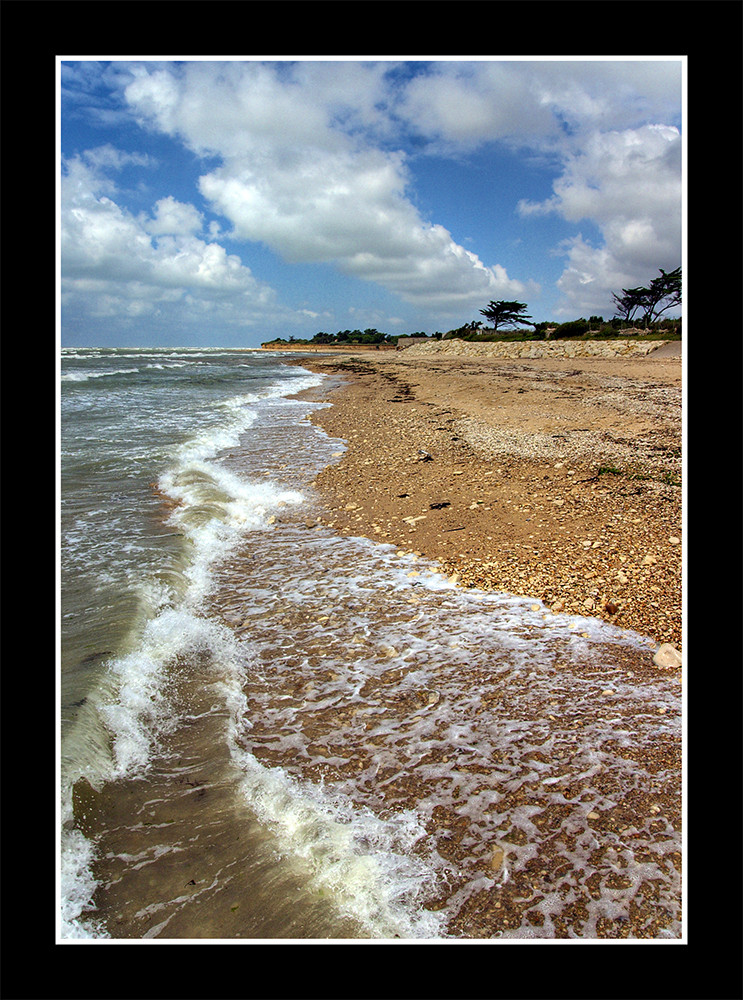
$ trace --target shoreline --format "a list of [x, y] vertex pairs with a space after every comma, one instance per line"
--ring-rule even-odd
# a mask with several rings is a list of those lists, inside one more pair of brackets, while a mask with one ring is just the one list
[[286, 363], [333, 376], [330, 384], [300, 395], [333, 404], [311, 416], [312, 421], [348, 445], [338, 463], [321, 471], [314, 484], [325, 510], [319, 521], [344, 534], [358, 534], [431, 559], [461, 586], [503, 591], [541, 601], [552, 611], [597, 618], [682, 650], [681, 356], [522, 358], [448, 356], [405, 352], [351, 355], [287, 357]]

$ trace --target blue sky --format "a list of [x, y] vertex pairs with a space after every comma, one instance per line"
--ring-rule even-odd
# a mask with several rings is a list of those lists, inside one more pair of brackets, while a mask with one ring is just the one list
[[536, 321], [613, 315], [612, 293], [642, 284], [682, 263], [682, 59], [336, 60], [59, 60], [60, 158], [61, 341], [63, 346], [255, 346], [276, 336], [304, 338], [321, 331], [374, 328], [390, 334], [446, 331], [477, 318], [491, 299], [523, 301]]

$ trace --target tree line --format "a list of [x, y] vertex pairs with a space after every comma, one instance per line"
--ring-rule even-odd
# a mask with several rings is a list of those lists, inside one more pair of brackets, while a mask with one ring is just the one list
[[[484, 330], [482, 320], [473, 320], [458, 328], [429, 335], [424, 332], [401, 336], [386, 334], [373, 328], [338, 331], [334, 334], [321, 331], [308, 340], [279, 338], [269, 343], [278, 344], [285, 343], [307, 345], [380, 345], [394, 346], [407, 338], [487, 340], [497, 337], [517, 336], [517, 339], [531, 339], [603, 336], [618, 336], [628, 325], [637, 328], [638, 323], [644, 331], [674, 335], [681, 334], [681, 319], [662, 319], [664, 313], [682, 303], [682, 268], [671, 271], [660, 270], [660, 274], [647, 285], [622, 290], [611, 297], [617, 310], [609, 321], [597, 315], [561, 323], [544, 322], [534, 323], [525, 303], [509, 300], [490, 301], [480, 313], [493, 327]], [[531, 327], [530, 331], [518, 330], [518, 326]]]
[[652, 280], [649, 286], [626, 289], [622, 289], [622, 295], [614, 294], [613, 299], [620, 317], [627, 322], [634, 321], [637, 316], [641, 316], [641, 324], [646, 328], [660, 319], [661, 315], [672, 307], [680, 305], [682, 300], [682, 277], [681, 266], [668, 273], [660, 268], [660, 276]]
[[[533, 336], [540, 336], [547, 333], [554, 338], [588, 335], [592, 332], [615, 337], [625, 326], [639, 324], [644, 331], [657, 330], [676, 330], [680, 332], [681, 320], [662, 320], [663, 314], [682, 303], [682, 269], [679, 267], [669, 272], [659, 268], [660, 274], [647, 285], [621, 290], [621, 295], [615, 292], [612, 297], [616, 310], [615, 314], [607, 324], [601, 316], [591, 316], [588, 320], [582, 318], [561, 324], [533, 323], [532, 317], [526, 313], [527, 305], [518, 301], [494, 300], [479, 312], [492, 324], [491, 336], [502, 330], [512, 330], [521, 325], [533, 327]], [[456, 335], [471, 339], [483, 338], [487, 335], [482, 333], [482, 321], [474, 321], [455, 331]]]
[[377, 345], [385, 343], [394, 345], [398, 337], [383, 333], [373, 328], [368, 328], [363, 331], [357, 329], [339, 331], [333, 334], [322, 331], [317, 333], [310, 339], [301, 340], [292, 336], [287, 340], [278, 337], [273, 343], [282, 343], [322, 345], [329, 345], [338, 344], [342, 345], [365, 344]]

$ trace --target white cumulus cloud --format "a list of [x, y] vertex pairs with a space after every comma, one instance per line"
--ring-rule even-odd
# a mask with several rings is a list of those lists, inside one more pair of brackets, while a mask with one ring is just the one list
[[646, 125], [640, 128], [592, 134], [586, 137], [579, 150], [566, 157], [563, 173], [554, 183], [552, 197], [540, 203], [521, 202], [518, 209], [524, 217], [554, 213], [571, 222], [591, 221], [599, 228], [603, 242], [595, 247], [580, 234], [564, 246], [568, 264], [557, 284], [565, 299], [560, 311], [569, 314], [607, 306], [613, 292], [647, 283], [658, 274], [659, 268], [674, 269], [681, 261], [682, 217], [681, 135], [673, 126]]
[[203, 216], [194, 206], [177, 201], [173, 196], [168, 196], [156, 202], [154, 209], [154, 217], [149, 220], [143, 220], [142, 224], [150, 234], [157, 236], [165, 234], [191, 236], [200, 232], [203, 226]]
[[[384, 286], [411, 304], [426, 305], [435, 300], [443, 306], [477, 305], [484, 299], [524, 293], [524, 284], [509, 277], [502, 266], [490, 267], [458, 245], [444, 228], [423, 218], [407, 194], [409, 180], [404, 153], [374, 145], [355, 134], [362, 123], [377, 135], [385, 132], [385, 120], [378, 107], [382, 86], [382, 69], [333, 64], [331, 74], [324, 64], [301, 64], [296, 68], [254, 64], [197, 64], [171, 71], [140, 72], [125, 91], [131, 107], [144, 123], [180, 138], [194, 151], [220, 156], [222, 164], [200, 177], [200, 190], [216, 212], [229, 219], [236, 237], [263, 243], [289, 262], [330, 262], [343, 273]], [[342, 82], [351, 77], [353, 101]]]
[[222, 320], [244, 325], [270, 313], [274, 317], [278, 308], [273, 290], [258, 281], [236, 255], [228, 253], [222, 245], [198, 238], [203, 223], [197, 208], [168, 197], [156, 202], [152, 216], [135, 216], [115, 202], [115, 183], [87, 163], [109, 166], [116, 160], [108, 155], [104, 165], [101, 157], [75, 158], [67, 162], [62, 184], [61, 248], [63, 305], [98, 315], [134, 316], [166, 313], [170, 304], [187, 302], [205, 312], [213, 311]]
[[478, 148], [496, 140], [527, 155], [547, 157], [557, 172], [552, 197], [536, 203], [523, 198], [515, 208], [527, 226], [550, 213], [591, 231], [596, 227], [600, 236], [577, 234], [557, 248], [568, 260], [557, 285], [563, 299], [557, 308], [559, 314], [578, 315], [610, 308], [612, 292], [653, 279], [661, 268], [674, 268], [681, 262], [682, 202], [681, 135], [673, 121], [680, 113], [682, 70], [680, 60], [517, 60], [437, 63], [430, 72], [415, 77], [395, 108], [411, 130], [445, 152]]

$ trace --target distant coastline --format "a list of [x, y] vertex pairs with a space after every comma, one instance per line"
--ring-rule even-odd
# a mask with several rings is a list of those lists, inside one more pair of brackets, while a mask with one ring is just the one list
[[367, 345], [355, 344], [344, 345], [340, 344], [324, 345], [308, 343], [291, 343], [280, 341], [264, 342], [260, 346], [260, 350], [303, 352], [330, 354], [335, 354], [339, 353], [348, 354], [385, 351], [389, 352], [398, 350], [395, 345], [385, 344], [380, 345], [372, 344]]

